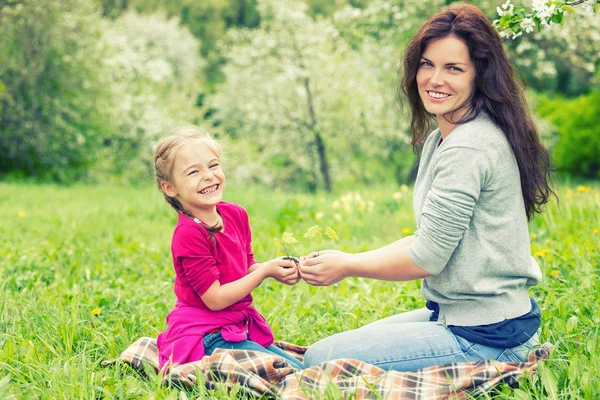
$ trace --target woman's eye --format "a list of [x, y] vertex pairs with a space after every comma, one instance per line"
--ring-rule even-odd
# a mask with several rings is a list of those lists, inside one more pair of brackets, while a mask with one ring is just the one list
[[459, 72], [463, 72], [462, 69], [453, 66], [448, 68], [452, 71]]
[[420, 65], [421, 67], [426, 66], [431, 66], [431, 63], [427, 61], [424, 61], [420, 62]]

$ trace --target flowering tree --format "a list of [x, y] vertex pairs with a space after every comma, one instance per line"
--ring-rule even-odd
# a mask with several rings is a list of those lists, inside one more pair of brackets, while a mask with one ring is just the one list
[[105, 134], [102, 160], [106, 161], [106, 168], [116, 171], [124, 171], [133, 176], [147, 173], [148, 167], [143, 161], [151, 159], [152, 143], [175, 126], [197, 123], [200, 117], [195, 104], [200, 85], [199, 77], [203, 62], [199, 55], [199, 43], [186, 28], [181, 26], [177, 18], [167, 19], [163, 14], [141, 15], [131, 11], [125, 13], [111, 23], [107, 22], [99, 43], [105, 50], [102, 64], [106, 74], [102, 77], [109, 95], [105, 106], [110, 116], [111, 127]]
[[151, 150], [152, 141], [161, 133], [178, 124], [194, 122], [198, 75], [201, 62], [196, 39], [174, 19], [168, 20], [160, 15], [141, 17], [134, 13], [127, 13], [115, 21], [102, 18], [92, 0], [62, 0], [58, 1], [24, 1], [0, 2], [0, 154], [0, 171], [65, 181], [78, 178], [90, 177], [89, 171], [103, 170], [102, 174], [118, 172], [133, 176], [148, 172], [147, 165], [142, 160]]
[[562, 24], [564, 20], [564, 15], [566, 12], [575, 13], [574, 7], [579, 6], [589, 13], [595, 13], [600, 7], [600, 0], [532, 0], [532, 11], [522, 6], [511, 4], [511, 0], [507, 0], [502, 6], [497, 7], [497, 12], [500, 17], [500, 19], [494, 21], [494, 25], [499, 29], [501, 35], [514, 39], [519, 36], [524, 32], [529, 33], [536, 29], [540, 32], [543, 25]]
[[252, 148], [252, 157], [240, 160], [236, 175], [278, 185], [285, 182], [315, 189], [319, 186], [331, 191], [333, 178], [371, 179], [368, 168], [360, 163], [378, 158], [390, 147], [385, 145], [395, 141], [406, 145], [406, 124], [395, 103], [395, 86], [382, 76], [381, 70], [393, 75], [396, 69], [394, 62], [397, 58], [378, 53], [381, 47], [373, 40], [354, 49], [340, 34], [340, 30], [329, 20], [323, 19], [314, 20], [307, 14], [305, 4], [293, 1], [265, 0], [258, 3], [262, 23], [258, 29], [248, 30], [244, 29], [231, 32], [230, 42], [224, 50], [228, 60], [224, 69], [227, 79], [207, 102], [217, 110], [214, 117], [229, 132]]

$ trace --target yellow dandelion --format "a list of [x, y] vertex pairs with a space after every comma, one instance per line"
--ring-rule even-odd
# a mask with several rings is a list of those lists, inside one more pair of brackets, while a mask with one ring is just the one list
[[531, 233], [530, 236], [532, 240], [535, 240], [537, 237], [538, 236], [534, 233]]
[[18, 213], [18, 217], [21, 218], [25, 217], [25, 215], [26, 215], [24, 211], [19, 211]]
[[412, 232], [413, 231], [409, 228], [403, 228], [402, 231], [402, 233], [406, 235], [410, 235]]
[[550, 271], [549, 275], [553, 278], [555, 279], [559, 277], [560, 275], [560, 271], [556, 270], [551, 270], [553, 271]]
[[401, 200], [402, 196], [402, 193], [398, 192], [394, 192], [396, 193], [393, 193], [392, 198], [397, 201]]
[[594, 233], [592, 234], [598, 235], [596, 234], [600, 233], [600, 229], [596, 228], [594, 228], [592, 232]]
[[324, 212], [317, 212], [315, 215], [315, 220], [319, 220], [323, 218], [324, 214]]
[[96, 315], [100, 315], [101, 311], [101, 309], [99, 308], [95, 308], [91, 310], [91, 314]]
[[586, 193], [591, 192], [591, 187], [581, 185], [577, 186], [577, 192], [582, 192]]
[[549, 252], [549, 249], [545, 248], [542, 249], [534, 253], [535, 256], [544, 258]]
[[404, 185], [401, 185], [401, 190], [404, 191], [404, 192], [409, 190], [408, 186], [406, 184], [402, 184]]

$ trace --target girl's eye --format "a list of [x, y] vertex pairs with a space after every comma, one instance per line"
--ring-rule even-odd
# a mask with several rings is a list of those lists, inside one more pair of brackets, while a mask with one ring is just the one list
[[193, 170], [191, 171], [190, 171], [188, 175], [193, 175], [199, 172], [197, 171], [199, 170]]
[[209, 166], [210, 169], [211, 167], [211, 169], [219, 166], [221, 164], [216, 163]]

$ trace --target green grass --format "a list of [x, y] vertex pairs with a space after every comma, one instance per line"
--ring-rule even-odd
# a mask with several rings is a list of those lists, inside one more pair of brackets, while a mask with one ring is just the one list
[[[101, 362], [115, 357], [139, 336], [156, 336], [165, 326], [164, 318], [174, 303], [172, 288], [173, 276], [169, 243], [176, 216], [154, 189], [92, 186], [57, 187], [48, 185], [0, 184], [0, 399], [76, 399], [135, 398], [178, 399], [178, 390], [162, 386], [156, 374], [144, 379], [125, 366], [103, 368]], [[524, 378], [519, 390], [502, 387], [489, 395], [495, 398], [571, 399], [600, 397], [600, 386], [596, 377], [600, 369], [599, 304], [600, 282], [600, 190], [597, 185], [588, 192], [564, 185], [560, 189], [560, 210], [555, 205], [531, 223], [532, 251], [540, 261], [546, 279], [532, 291], [544, 311], [542, 339], [556, 344], [556, 350], [537, 376]], [[258, 260], [276, 257], [273, 239], [290, 230], [299, 239], [308, 227], [317, 224], [334, 227], [340, 237], [338, 244], [325, 240], [322, 246], [351, 251], [370, 250], [414, 231], [410, 189], [372, 189], [341, 195], [294, 195], [258, 189], [244, 190], [228, 189], [227, 200], [237, 201], [248, 210], [254, 235], [254, 248]], [[256, 305], [272, 326], [278, 339], [307, 345], [325, 336], [424, 305], [417, 282], [399, 283], [348, 279], [331, 288], [315, 288], [302, 282], [289, 288], [269, 279], [253, 292]], [[315, 244], [302, 240], [289, 250], [300, 256], [315, 248]], [[201, 388], [187, 392], [188, 398], [209, 398], [215, 394]], [[216, 392], [218, 398], [236, 397], [222, 390]], [[101, 309], [100, 315], [92, 315], [94, 307]]]

